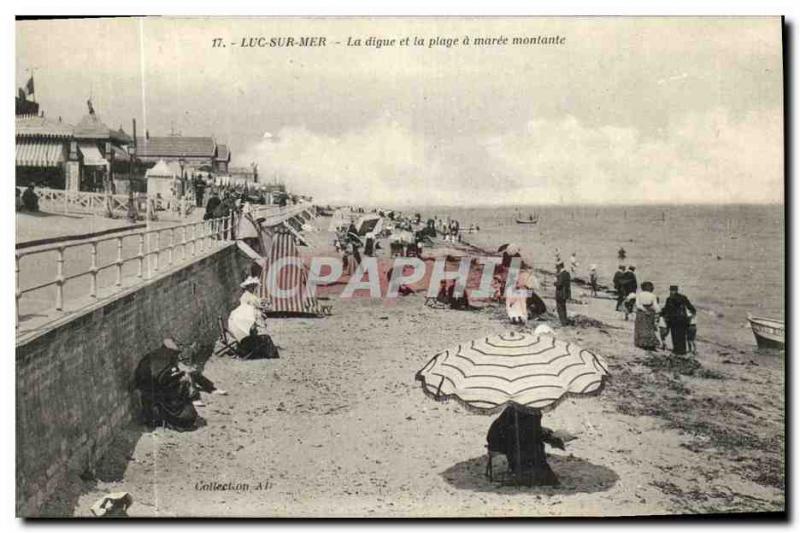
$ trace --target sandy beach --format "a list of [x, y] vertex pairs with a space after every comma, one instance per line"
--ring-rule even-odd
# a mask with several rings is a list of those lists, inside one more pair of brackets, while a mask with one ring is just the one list
[[[134, 497], [129, 516], [419, 517], [434, 516], [615, 516], [784, 510], [784, 410], [783, 355], [755, 355], [750, 351], [700, 340], [696, 364], [676, 362], [664, 352], [648, 353], [633, 347], [633, 321], [622, 321], [610, 296], [591, 297], [577, 284], [569, 308], [576, 325], [561, 328], [551, 311], [541, 321], [512, 327], [499, 303], [474, 312], [426, 308], [423, 294], [414, 294], [389, 303], [375, 299], [332, 299], [333, 316], [315, 319], [273, 319], [268, 323], [281, 359], [245, 361], [212, 356], [204, 373], [229, 395], [204, 395], [205, 407], [198, 408], [207, 425], [191, 433], [146, 429], [135, 423], [122, 433], [96, 470], [74, 479], [48, 507], [45, 514], [89, 516], [91, 504], [109, 491], [129, 491]], [[564, 451], [548, 449], [550, 465], [561, 480], [559, 488], [519, 487], [503, 480], [491, 482], [484, 476], [486, 433], [493, 418], [472, 413], [453, 402], [440, 404], [424, 396], [413, 375], [435, 354], [460, 342], [508, 330], [531, 330], [540, 323], [550, 324], [557, 336], [605, 356], [613, 378], [599, 397], [568, 399], [542, 418], [545, 425], [577, 436]], [[331, 253], [329, 233], [322, 231], [308, 235], [312, 246], [301, 250], [304, 255]], [[550, 311], [554, 310], [551, 276], [544, 297]], [[503, 472], [502, 459], [496, 459], [495, 470]]]

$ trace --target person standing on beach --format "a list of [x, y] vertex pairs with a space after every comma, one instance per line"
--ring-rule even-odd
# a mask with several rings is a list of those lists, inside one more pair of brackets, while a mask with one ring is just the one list
[[678, 355], [685, 355], [687, 352], [686, 340], [687, 342], [687, 332], [690, 321], [688, 316], [696, 314], [696, 310], [687, 297], [679, 293], [677, 285], [670, 285], [670, 294], [665, 303], [662, 314], [670, 331], [670, 335], [672, 339], [672, 353]]
[[597, 297], [598, 285], [598, 279], [596, 269], [596, 265], [591, 265], [589, 279], [591, 289], [591, 293], [592, 297]]
[[641, 284], [641, 291], [635, 295], [635, 304], [636, 314], [634, 330], [634, 346], [650, 351], [656, 350], [660, 343], [656, 332], [659, 309], [657, 297], [653, 293], [654, 287], [651, 282], [646, 281]]
[[556, 290], [555, 295], [557, 310], [560, 322], [563, 327], [569, 324], [567, 313], [566, 306], [567, 301], [571, 298], [571, 278], [569, 272], [564, 269], [564, 262], [558, 262], [556, 266], [557, 274], [555, 285]]
[[621, 311], [621, 307], [624, 300], [625, 296], [623, 289], [623, 280], [625, 276], [625, 272], [626, 268], [624, 265], [619, 265], [619, 270], [614, 274], [613, 279], [613, 283], [617, 296], [616, 311]]

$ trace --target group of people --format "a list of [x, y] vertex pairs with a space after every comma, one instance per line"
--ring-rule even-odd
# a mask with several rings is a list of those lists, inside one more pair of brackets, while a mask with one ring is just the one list
[[[199, 351], [197, 343], [186, 347], [172, 338], [166, 338], [158, 348], [144, 356], [138, 365], [134, 375], [134, 382], [139, 394], [143, 421], [151, 427], [163, 426], [178, 431], [190, 431], [198, 428], [202, 420], [196, 408], [204, 406], [200, 393], [227, 395], [202, 373], [202, 365], [198, 359]], [[230, 350], [221, 351], [239, 359], [279, 358], [278, 350], [267, 331], [266, 313], [269, 309], [268, 301], [255, 294], [261, 282], [255, 276], [249, 276], [240, 285], [242, 292], [238, 306], [230, 312], [225, 333]]]
[[[634, 341], [635, 346], [647, 350], [666, 349], [666, 337], [670, 337], [672, 341], [672, 352], [678, 355], [685, 355], [687, 351], [696, 354], [696, 310], [687, 297], [679, 293], [677, 285], [670, 285], [670, 294], [662, 308], [654, 291], [654, 284], [648, 281], [638, 284], [635, 266], [620, 264], [612, 280], [617, 295], [616, 310], [624, 313], [624, 319], [628, 321], [630, 314], [635, 314]], [[593, 272], [592, 291], [596, 294], [596, 272]], [[622, 247], [618, 253], [618, 258], [623, 258], [625, 253]]]
[[635, 294], [638, 289], [638, 282], [635, 272], [637, 268], [633, 265], [626, 266], [620, 263], [618, 270], [615, 273], [612, 281], [617, 295], [617, 299], [616, 310], [624, 313], [624, 319], [628, 321], [629, 315], [632, 311], [632, 305], [628, 299], [631, 294]]

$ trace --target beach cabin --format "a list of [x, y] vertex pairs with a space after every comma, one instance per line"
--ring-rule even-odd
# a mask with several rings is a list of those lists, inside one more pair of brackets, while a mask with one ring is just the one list
[[176, 169], [161, 159], [156, 165], [146, 171], [145, 175], [147, 183], [147, 193], [150, 198], [159, 197], [166, 201], [170, 201], [180, 197], [182, 193], [180, 175], [180, 169]]

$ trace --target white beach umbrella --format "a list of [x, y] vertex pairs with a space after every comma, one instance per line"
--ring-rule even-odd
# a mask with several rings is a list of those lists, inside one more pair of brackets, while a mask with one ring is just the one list
[[592, 394], [600, 391], [609, 375], [607, 363], [602, 357], [590, 351], [551, 336], [535, 336], [525, 333], [510, 332], [479, 339], [459, 345], [436, 355], [416, 374], [416, 380], [420, 381], [426, 394], [438, 400], [455, 399], [471, 409], [486, 413], [495, 413], [509, 405], [526, 410], [541, 411], [551, 409], [567, 396]]

